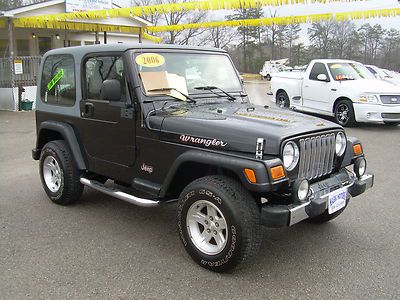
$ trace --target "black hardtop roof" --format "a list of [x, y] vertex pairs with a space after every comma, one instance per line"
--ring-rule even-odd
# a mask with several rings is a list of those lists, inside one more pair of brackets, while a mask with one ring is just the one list
[[208, 47], [192, 46], [186, 46], [166, 44], [151, 44], [129, 43], [120, 43], [116, 44], [110, 44], [92, 45], [60, 48], [52, 50], [46, 53], [46, 56], [50, 55], [59, 54], [84, 55], [89, 53], [110, 52], [123, 52], [129, 50], [139, 50], [141, 49], [146, 50], [150, 49], [159, 50], [185, 50], [206, 51], [210, 51], [217, 52], [226, 53], [226, 51], [221, 49]]

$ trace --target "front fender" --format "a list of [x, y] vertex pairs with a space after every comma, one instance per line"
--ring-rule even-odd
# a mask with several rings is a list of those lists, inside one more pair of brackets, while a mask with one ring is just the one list
[[[266, 161], [247, 159], [229, 155], [210, 152], [197, 150], [190, 150], [178, 156], [168, 173], [160, 192], [160, 197], [164, 197], [166, 194], [177, 172], [183, 163], [198, 163], [215, 167], [218, 167], [233, 172], [238, 177], [245, 188], [251, 191], [263, 193], [278, 189], [283, 185], [287, 184], [287, 179], [276, 182], [272, 184], [268, 170], [270, 166], [281, 164], [280, 158]], [[255, 171], [257, 183], [251, 183], [247, 178], [244, 172], [244, 168], [249, 168]]]

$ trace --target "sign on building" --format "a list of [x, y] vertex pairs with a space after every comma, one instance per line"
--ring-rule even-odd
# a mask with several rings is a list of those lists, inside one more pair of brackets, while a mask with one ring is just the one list
[[94, 10], [111, 9], [112, 7], [112, 0], [66, 0], [66, 12], [72, 12], [87, 11]]
[[23, 74], [23, 65], [22, 60], [14, 60], [14, 73], [17, 75]]

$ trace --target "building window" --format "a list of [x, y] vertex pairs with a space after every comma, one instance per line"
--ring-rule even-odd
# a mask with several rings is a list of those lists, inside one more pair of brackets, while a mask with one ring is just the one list
[[124, 67], [122, 58], [119, 56], [106, 56], [102, 57], [93, 57], [88, 59], [85, 64], [85, 78], [86, 82], [84, 92], [86, 99], [99, 100], [109, 100], [107, 99], [102, 99], [101, 91], [102, 85], [105, 80], [117, 80], [120, 82], [121, 90], [121, 101], [125, 101], [126, 99], [125, 79], [124, 74]]
[[52, 49], [51, 38], [49, 37], [40, 37], [38, 38], [39, 48], [39, 53], [40, 55], [44, 55], [46, 52]]
[[41, 100], [46, 103], [57, 105], [72, 106], [75, 102], [76, 93], [74, 60], [72, 56], [68, 55], [54, 55], [48, 57], [44, 63], [41, 81]]
[[29, 40], [17, 40], [17, 55], [20, 56], [28, 56], [30, 55], [30, 51]]
[[81, 41], [77, 41], [71, 40], [69, 42], [69, 46], [72, 47], [77, 46], [81, 46]]
[[87, 45], [94, 45], [94, 41], [85, 41], [84, 44]]
[[0, 58], [7, 57], [9, 56], [9, 53], [8, 40], [4, 39], [0, 39]]

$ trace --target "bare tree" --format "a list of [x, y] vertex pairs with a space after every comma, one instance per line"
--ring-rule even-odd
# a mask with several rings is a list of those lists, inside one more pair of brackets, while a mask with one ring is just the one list
[[211, 28], [207, 31], [209, 31], [208, 39], [212, 42], [212, 46], [218, 48], [224, 49], [230, 45], [231, 43], [237, 39], [238, 35], [237, 31], [231, 28], [227, 27], [213, 27], [215, 28]]
[[[137, 6], [146, 6], [160, 4], [162, 3], [162, 0], [132, 0], [132, 5]], [[155, 13], [146, 16], [145, 19], [152, 23], [154, 26], [158, 25], [159, 22], [161, 18], [161, 15], [157, 12], [153, 12]]]
[[333, 25], [332, 21], [324, 21], [317, 23], [312, 23], [312, 27], [308, 29], [308, 35], [312, 45], [316, 47], [320, 51], [319, 55], [323, 58], [329, 58], [329, 53], [331, 49], [332, 41]]
[[300, 36], [299, 33], [301, 30], [301, 28], [299, 24], [288, 24], [290, 25], [286, 26], [286, 29], [284, 33], [289, 50], [289, 60], [291, 64], [292, 62], [292, 53], [293, 43], [298, 40]]

